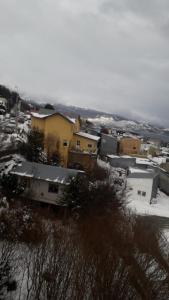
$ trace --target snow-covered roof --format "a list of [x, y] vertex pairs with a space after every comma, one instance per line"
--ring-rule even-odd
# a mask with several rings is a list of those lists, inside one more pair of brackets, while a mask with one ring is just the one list
[[70, 122], [74, 124], [76, 123], [76, 119], [74, 118], [72, 118], [68, 116], [64, 115], [59, 112], [52, 110], [44, 110], [42, 111], [36, 112], [32, 112], [31, 114], [32, 116], [37, 118], [42, 119], [49, 117], [53, 115], [59, 115], [66, 119]]
[[129, 173], [128, 178], [140, 178], [145, 179], [149, 178], [153, 178], [158, 174], [152, 169], [142, 169], [134, 167], [130, 167], [129, 169]]
[[144, 158], [136, 158], [136, 164], [150, 165], [152, 165], [153, 167], [154, 163], [148, 159]]
[[30, 177], [41, 180], [57, 183], [65, 184], [69, 182], [70, 177], [74, 177], [78, 174], [81, 173], [85, 173], [82, 171], [58, 167], [54, 166], [48, 165], [32, 162], [25, 161], [17, 165], [12, 169], [11, 174], [13, 174], [24, 177]]
[[30, 114], [34, 117], [38, 118], [42, 118], [42, 119], [50, 115], [46, 115], [35, 112], [33, 112]]
[[121, 157], [116, 155], [110, 154], [112, 155], [107, 155], [108, 158], [119, 158]]
[[129, 170], [130, 173], [146, 173], [144, 174], [150, 173], [146, 170], [138, 168], [130, 167]]
[[74, 134], [85, 138], [86, 138], [96, 141], [97, 141], [101, 138], [98, 136], [92, 135], [88, 133], [83, 132], [79, 132]]
[[124, 155], [118, 156], [119, 155], [114, 155], [110, 154], [112, 155], [107, 155], [108, 158], [115, 158], [124, 159], [129, 158], [127, 159], [132, 159], [132, 160], [136, 158], [128, 155]]

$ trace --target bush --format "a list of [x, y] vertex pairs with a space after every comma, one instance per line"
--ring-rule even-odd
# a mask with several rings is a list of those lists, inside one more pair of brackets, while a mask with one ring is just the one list
[[2, 240], [5, 239], [15, 242], [18, 241], [28, 243], [37, 244], [42, 241], [43, 237], [44, 239], [45, 231], [43, 222], [41, 219], [36, 213], [26, 207], [22, 207], [24, 208], [10, 209], [1, 212], [0, 217], [0, 236]]
[[63, 194], [62, 203], [67, 206], [71, 209], [71, 211], [77, 212], [84, 215], [95, 214], [102, 214], [115, 210], [120, 209], [123, 205], [123, 201], [116, 198], [114, 189], [107, 180], [103, 181], [94, 181], [92, 182], [88, 176], [80, 175], [70, 180], [70, 184], [66, 186]]

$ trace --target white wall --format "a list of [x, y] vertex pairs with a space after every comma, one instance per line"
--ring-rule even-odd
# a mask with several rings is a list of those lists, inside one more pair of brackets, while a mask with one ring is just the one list
[[63, 185], [59, 185], [59, 190], [58, 194], [54, 193], [48, 192], [49, 184], [49, 182], [40, 180], [32, 179], [31, 177], [30, 182], [30, 187], [25, 189], [24, 196], [28, 195], [28, 198], [39, 201], [57, 205], [58, 204], [62, 194]]
[[[143, 199], [143, 201], [150, 203], [152, 192], [153, 183], [153, 179], [151, 178], [127, 178], [127, 184], [128, 198], [129, 202], [131, 198], [131, 200], [139, 200]], [[142, 192], [141, 195], [138, 195], [138, 191], [145, 192], [146, 192], [146, 196], [142, 196]], [[130, 190], [131, 189], [133, 190]]]

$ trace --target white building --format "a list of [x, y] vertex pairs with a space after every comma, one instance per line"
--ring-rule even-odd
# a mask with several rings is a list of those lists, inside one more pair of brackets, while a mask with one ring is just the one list
[[38, 201], [56, 205], [60, 205], [60, 201], [63, 193], [63, 189], [65, 185], [69, 184], [71, 178], [84, 173], [83, 171], [52, 166], [33, 162], [24, 161], [20, 164], [15, 166], [10, 173], [15, 174], [18, 178], [19, 183], [25, 188], [22, 195], [26, 198]]
[[136, 168], [129, 168], [129, 173], [127, 179], [128, 200], [142, 200], [151, 203], [152, 198], [155, 198], [157, 194], [158, 184], [158, 175], [154, 169], [145, 169], [147, 170]]

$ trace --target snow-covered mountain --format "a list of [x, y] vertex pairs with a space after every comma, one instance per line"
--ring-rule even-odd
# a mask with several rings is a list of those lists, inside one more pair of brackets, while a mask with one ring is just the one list
[[152, 132], [159, 132], [160, 128], [154, 126], [146, 122], [140, 122], [132, 120], [123, 119], [122, 117], [119, 117], [119, 119], [113, 117], [109, 117], [104, 115], [100, 116], [98, 116], [94, 118], [88, 118], [89, 121], [98, 126], [99, 125], [100, 125], [112, 128], [117, 128], [127, 130], [138, 130], [136, 131], [142, 130], [140, 131], [144, 130]]
[[74, 106], [69, 106], [61, 104], [56, 104], [54, 108], [61, 112], [74, 117], [79, 115], [83, 118], [85, 118], [96, 125], [100, 125], [110, 127], [118, 128], [126, 130], [144, 130], [152, 132], [158, 132], [162, 129], [158, 127], [148, 123], [149, 122], [139, 122], [134, 120], [130, 120], [127, 118], [116, 114], [112, 114], [99, 111], [87, 108], [82, 108]]

